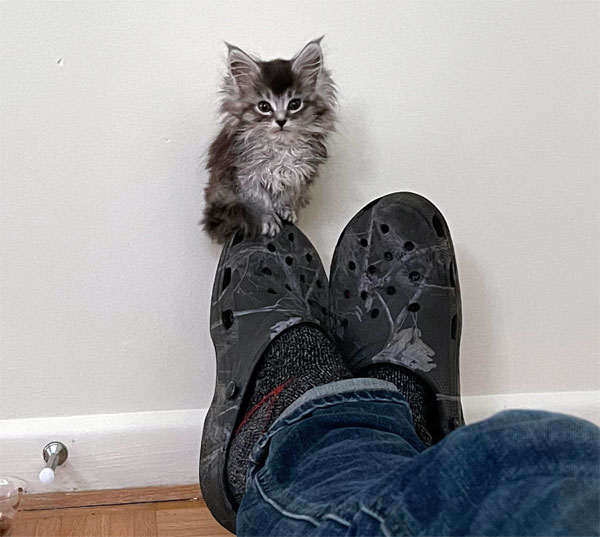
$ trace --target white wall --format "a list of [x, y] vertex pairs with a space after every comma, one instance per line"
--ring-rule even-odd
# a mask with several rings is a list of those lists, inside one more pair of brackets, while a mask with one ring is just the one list
[[194, 409], [207, 408], [212, 392], [214, 355], [208, 332], [209, 291], [220, 248], [211, 245], [197, 224], [202, 210], [203, 155], [216, 129], [216, 96], [227, 40], [267, 57], [292, 56], [306, 41], [325, 33], [326, 60], [341, 90], [340, 132], [331, 143], [331, 158], [300, 222], [328, 263], [339, 232], [350, 217], [369, 199], [396, 190], [413, 190], [428, 196], [443, 210], [452, 230], [458, 254], [464, 306], [462, 384], [465, 395], [597, 390], [600, 386], [598, 360], [599, 223], [598, 100], [598, 7], [596, 2], [484, 2], [438, 3], [329, 0], [325, 2], [1, 2], [1, 271], [0, 419]]

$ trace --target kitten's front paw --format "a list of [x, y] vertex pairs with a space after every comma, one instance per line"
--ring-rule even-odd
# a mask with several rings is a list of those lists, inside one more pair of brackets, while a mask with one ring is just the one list
[[289, 222], [293, 224], [296, 223], [296, 222], [298, 218], [296, 213], [295, 210], [289, 207], [284, 207], [280, 209], [277, 212], [280, 218], [285, 221]]
[[275, 237], [281, 230], [282, 226], [281, 222], [278, 216], [273, 213], [263, 215], [261, 224], [262, 228], [262, 235], [267, 236], [271, 238]]

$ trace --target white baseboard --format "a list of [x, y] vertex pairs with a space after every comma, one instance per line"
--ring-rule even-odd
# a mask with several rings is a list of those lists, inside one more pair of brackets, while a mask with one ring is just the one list
[[[14, 420], [0, 420], [0, 475], [14, 475], [25, 479], [30, 493], [62, 491], [92, 490], [192, 484], [198, 482], [198, 468], [200, 437], [206, 410], [178, 410], [172, 411], [129, 413]], [[54, 482], [49, 485], [42, 485], [37, 476], [45, 464], [42, 455], [42, 448], [49, 442], [55, 440], [64, 443], [70, 452], [66, 463], [58, 468]]]
[[600, 427], [600, 391], [583, 391], [577, 392], [528, 393], [522, 394], [504, 394], [484, 396], [475, 396], [463, 397], [462, 401], [466, 423], [472, 423], [485, 419], [500, 411], [508, 409], [536, 409], [567, 414], [591, 421]]
[[[15, 475], [25, 479], [30, 493], [194, 484], [197, 482], [200, 438], [206, 409], [27, 419], [0, 421], [0, 475]], [[463, 406], [467, 423], [473, 423], [508, 408], [544, 409], [578, 416], [600, 425], [600, 391], [578, 392], [538, 393], [464, 397]], [[69, 448], [69, 460], [57, 470], [55, 482], [50, 485], [42, 485], [37, 477], [44, 464], [41, 451], [45, 444], [53, 439], [63, 442]]]

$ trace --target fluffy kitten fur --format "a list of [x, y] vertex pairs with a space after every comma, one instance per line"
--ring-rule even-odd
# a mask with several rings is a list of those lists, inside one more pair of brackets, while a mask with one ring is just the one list
[[205, 207], [202, 225], [214, 241], [223, 242], [240, 227], [246, 233], [260, 233], [272, 237], [280, 232], [282, 220], [293, 222], [297, 221], [297, 212], [309, 203], [308, 188], [317, 177], [319, 165], [327, 158], [326, 138], [333, 129], [337, 94], [330, 75], [324, 68], [319, 38], [309, 43], [291, 60], [262, 61], [252, 58], [239, 48], [229, 45], [228, 70], [222, 90], [221, 110], [223, 118], [223, 128], [210, 146], [207, 166], [210, 176], [205, 192]]

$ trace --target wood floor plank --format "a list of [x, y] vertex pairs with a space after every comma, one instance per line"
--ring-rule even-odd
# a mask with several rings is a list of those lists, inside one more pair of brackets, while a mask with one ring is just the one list
[[37, 519], [26, 518], [20, 514], [16, 519], [15, 524], [10, 535], [13, 537], [34, 537], [36, 532]]
[[84, 530], [81, 537], [99, 537], [102, 535], [101, 531], [101, 527], [102, 514], [94, 510], [90, 510], [92, 511], [86, 513], [85, 518]]
[[12, 537], [226, 537], [231, 535], [214, 520], [204, 501], [200, 500], [177, 501], [85, 507], [20, 512], [16, 519]]
[[51, 515], [37, 519], [35, 537], [61, 537], [62, 515], [55, 515]]
[[134, 533], [135, 537], [157, 537], [157, 526], [156, 513], [154, 504], [147, 504], [144, 508], [134, 512]]
[[101, 519], [100, 532], [100, 537], [111, 537], [110, 526], [110, 514], [107, 512], [101, 512], [100, 515]]
[[110, 526], [109, 533], [110, 537], [135, 537], [134, 523], [135, 521], [135, 512], [131, 510], [127, 510], [125, 511], [114, 511], [109, 514]]
[[194, 537], [217, 536], [232, 536], [229, 532], [220, 526], [214, 519], [205, 505], [198, 506], [188, 506], [187, 509], [180, 506], [175, 506], [172, 508], [165, 508], [161, 506], [157, 510], [156, 515], [157, 521], [158, 537]]
[[138, 509], [137, 505], [133, 506], [124, 505], [120, 506], [101, 507], [83, 508], [77, 508], [66, 510], [58, 510], [61, 511], [66, 511], [79, 512], [85, 514], [85, 525], [82, 537], [111, 537], [111, 515], [126, 512], [131, 512], [131, 507]]
[[61, 537], [80, 537], [84, 534], [86, 515], [80, 511], [76, 513], [72, 513], [67, 515], [63, 514], [60, 532]]

